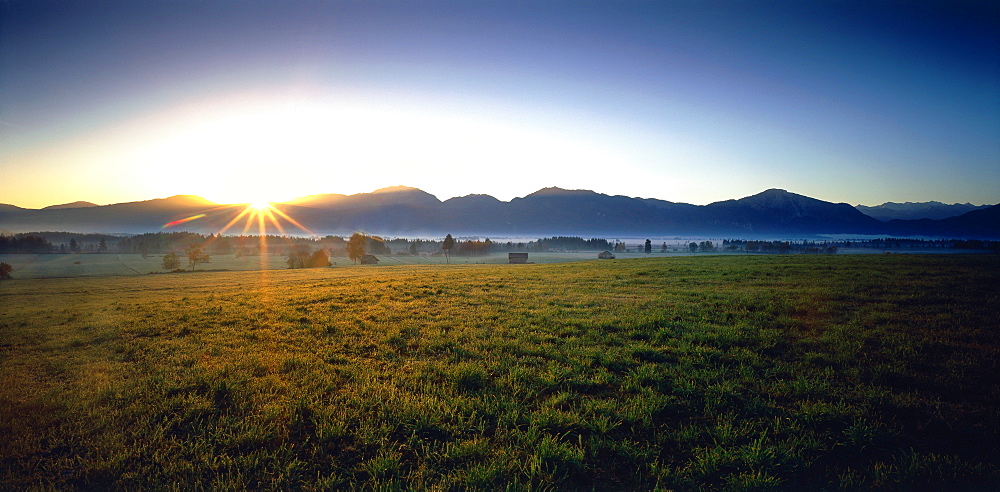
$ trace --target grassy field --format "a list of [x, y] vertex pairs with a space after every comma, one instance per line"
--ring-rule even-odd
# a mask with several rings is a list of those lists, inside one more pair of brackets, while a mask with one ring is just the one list
[[[59, 278], [102, 276], [126, 276], [165, 272], [162, 267], [162, 255], [149, 255], [108, 253], [104, 254], [0, 254], [0, 261], [13, 265], [13, 278], [20, 279]], [[212, 255], [210, 263], [199, 263], [195, 271], [246, 271], [287, 269], [286, 255], [238, 256], [230, 255]], [[380, 255], [378, 266], [423, 265], [437, 265], [508, 264], [508, 253], [494, 253], [488, 255], [469, 257], [452, 256], [449, 260], [442, 255]], [[531, 252], [529, 258], [530, 263], [543, 264], [595, 260], [598, 251], [581, 252]], [[615, 253], [617, 259], [630, 259], [716, 255], [727, 256], [742, 256], [746, 253], [721, 252], [692, 254], [686, 251], [658, 252], [648, 253], [634, 252]], [[335, 256], [330, 258], [333, 268], [355, 267], [355, 263], [345, 256]], [[846, 254], [881, 254], [884, 250], [856, 248], [845, 248], [842, 252]], [[929, 254], [971, 254], [968, 250], [940, 249], [936, 251], [923, 252]], [[181, 255], [181, 268], [188, 269], [187, 258]], [[907, 254], [918, 253], [912, 250], [895, 250]]]
[[813, 489], [996, 489], [999, 485], [1000, 256], [992, 255], [798, 256], [683, 257], [527, 265], [418, 265], [0, 281], [0, 488], [386, 488]]
[[[13, 278], [20, 279], [57, 278], [99, 276], [123, 276], [153, 273], [162, 273], [162, 255], [151, 255], [144, 257], [138, 254], [0, 254], [0, 261], [13, 265]], [[209, 263], [198, 264], [196, 271], [243, 271], [287, 269], [286, 255], [245, 256], [229, 255], [212, 255]], [[395, 256], [379, 256], [380, 261], [377, 266], [463, 264], [508, 264], [507, 252], [488, 255], [473, 257], [453, 257], [447, 260], [443, 255]], [[595, 259], [599, 252], [530, 253], [530, 261], [534, 263], [557, 263]], [[623, 258], [659, 257], [679, 254], [675, 253], [655, 253], [648, 255], [641, 253], [618, 253]], [[329, 258], [335, 268], [356, 266], [348, 257], [336, 257]], [[187, 268], [187, 259], [181, 255], [181, 268]]]

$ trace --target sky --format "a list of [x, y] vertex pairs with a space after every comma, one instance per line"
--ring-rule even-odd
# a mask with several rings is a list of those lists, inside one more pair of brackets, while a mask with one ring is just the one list
[[1000, 203], [1000, 4], [989, 1], [515, 1], [426, 1], [0, 0], [0, 202], [32, 209], [80, 200], [104, 205], [191, 193], [219, 203], [278, 201], [319, 193], [356, 194], [394, 185], [414, 186], [443, 199], [476, 193], [508, 200], [550, 186], [698, 204], [743, 197], [774, 187], [832, 202], [873, 205], [889, 201]]

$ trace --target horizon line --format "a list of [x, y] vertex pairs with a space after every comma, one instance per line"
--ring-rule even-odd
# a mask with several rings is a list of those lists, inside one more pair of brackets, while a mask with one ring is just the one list
[[[481, 196], [493, 198], [503, 203], [508, 203], [516, 199], [522, 199], [546, 190], [556, 190], [568, 192], [585, 192], [614, 197], [621, 196], [633, 199], [648, 199], [664, 201], [672, 203], [700, 206], [751, 197], [771, 191], [779, 191], [823, 201], [827, 200], [785, 190], [781, 188], [770, 188], [746, 196], [715, 201], [701, 205], [684, 202], [676, 202], [665, 198], [634, 196], [618, 194], [611, 194], [589, 189], [577, 189], [563, 188], [559, 186], [545, 186], [523, 196], [516, 196], [508, 200], [503, 200], [486, 193], [470, 193], [463, 195], [458, 195], [443, 199], [431, 193], [419, 188], [403, 185], [394, 185], [376, 189], [371, 191], [346, 194], [333, 192], [308, 194], [286, 200], [267, 202], [274, 205], [308, 206], [306, 205], [297, 205], [293, 202], [312, 197], [325, 196], [339, 196], [345, 198], [382, 193], [394, 193], [408, 191], [418, 191], [429, 195], [442, 203], [452, 199], [474, 196]], [[25, 210], [44, 210], [56, 207], [67, 208], [83, 208], [111, 206], [181, 198], [199, 199], [214, 205], [245, 205], [253, 202], [239, 202], [227, 203], [217, 202], [195, 194], [180, 193], [170, 196], [100, 204], [84, 200], [77, 200], [49, 205], [38, 208], [23, 207], [12, 203], [0, 203]], [[912, 204], [939, 203], [943, 205], [971, 205], [977, 207], [991, 206], [996, 205], [1000, 202], [975, 204], [969, 201], [949, 203], [937, 200], [896, 202], [889, 200], [876, 205], [852, 204], [845, 202], [828, 202], [832, 203], [846, 203], [854, 207], [877, 207], [892, 203], [899, 204]], [[80, 207], [64, 207], [77, 203], [87, 203], [91, 205]]]

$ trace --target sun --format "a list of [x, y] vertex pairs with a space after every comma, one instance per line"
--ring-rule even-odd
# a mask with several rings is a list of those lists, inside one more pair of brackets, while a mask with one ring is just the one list
[[254, 200], [222, 205], [218, 205], [191, 216], [177, 219], [167, 223], [162, 227], [167, 228], [212, 216], [219, 218], [229, 215], [228, 222], [218, 230], [218, 234], [235, 233], [245, 235], [255, 231], [262, 237], [275, 232], [283, 236], [296, 229], [310, 236], [316, 235], [279, 206], [283, 202], [272, 202], [261, 200]]

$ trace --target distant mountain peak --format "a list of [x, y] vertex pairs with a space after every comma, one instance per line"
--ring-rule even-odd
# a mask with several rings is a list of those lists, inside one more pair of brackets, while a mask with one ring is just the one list
[[987, 207], [987, 205], [976, 206], [969, 202], [948, 204], [938, 201], [915, 202], [907, 201], [905, 202], [886, 202], [880, 205], [870, 206], [858, 205], [858, 207], [871, 208], [903, 209], [916, 208], [921, 208], [941, 206], [957, 206], [974, 207], [978, 208]]
[[884, 221], [899, 219], [908, 220], [928, 219], [939, 220], [958, 216], [971, 211], [985, 209], [990, 205], [977, 206], [970, 203], [963, 203], [946, 204], [938, 201], [918, 202], [907, 202], [902, 203], [896, 202], [888, 202], [875, 206], [857, 205], [856, 209], [874, 218]]
[[449, 198], [446, 202], [463, 201], [471, 202], [488, 203], [502, 203], [499, 199], [487, 194], [470, 194], [465, 196]]
[[42, 210], [54, 210], [58, 209], [81, 208], [95, 207], [99, 205], [90, 202], [84, 201], [77, 201], [58, 205], [53, 205], [42, 208]]
[[194, 195], [185, 195], [176, 195], [165, 198], [160, 200], [178, 203], [182, 202], [191, 204], [204, 205], [215, 205], [217, 204], [200, 196]]
[[155, 205], [160, 206], [164, 205], [171, 206], [213, 206], [218, 204], [196, 195], [181, 195], [176, 195], [164, 198], [159, 198], [129, 202], [123, 202], [111, 204], [103, 206], [98, 206], [95, 208], [100, 208], [145, 205]]
[[315, 194], [296, 198], [282, 202], [281, 204], [314, 207], [322, 207], [331, 205], [346, 198], [346, 195], [333, 193], [329, 193], [327, 194]]
[[772, 188], [750, 196], [734, 200], [729, 200], [715, 203], [734, 203], [749, 204], [757, 208], [765, 208], [769, 209], [778, 208], [785, 208], [791, 205], [795, 205], [800, 206], [810, 204], [828, 203], [807, 196], [789, 192], [783, 189]]
[[397, 185], [395, 186], [391, 186], [378, 189], [373, 191], [372, 194], [389, 193], [414, 192], [427, 193], [418, 188], [401, 185]]
[[418, 188], [398, 185], [379, 189], [367, 194], [363, 194], [352, 195], [352, 197], [365, 196], [397, 202], [401, 204], [416, 205], [426, 205], [432, 203], [439, 203], [440, 201], [437, 197]]
[[599, 194], [594, 191], [581, 189], [566, 189], [552, 186], [554, 187], [545, 187], [528, 195], [524, 198], [533, 197], [562, 196], [574, 196], [595, 195]]

